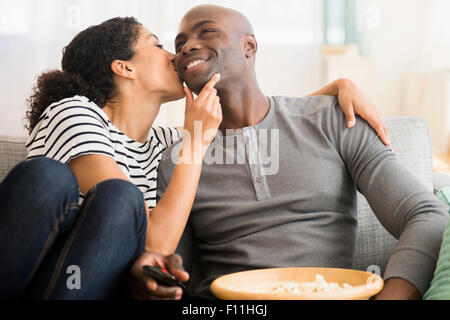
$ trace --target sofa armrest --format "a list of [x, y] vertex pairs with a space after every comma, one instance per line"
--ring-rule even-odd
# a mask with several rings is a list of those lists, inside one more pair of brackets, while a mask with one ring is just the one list
[[433, 190], [434, 194], [436, 194], [442, 189], [445, 187], [450, 187], [450, 175], [448, 174], [443, 173], [439, 172], [433, 172], [432, 177], [433, 186]]

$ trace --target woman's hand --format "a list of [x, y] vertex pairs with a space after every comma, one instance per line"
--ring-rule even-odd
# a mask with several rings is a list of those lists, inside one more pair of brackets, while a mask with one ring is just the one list
[[140, 300], [180, 300], [182, 296], [182, 289], [179, 287], [170, 287], [158, 284], [153, 278], [144, 274], [143, 270], [143, 266], [148, 265], [166, 269], [181, 282], [185, 282], [189, 280], [189, 274], [183, 270], [182, 263], [182, 258], [176, 254], [165, 256], [154, 253], [145, 252], [135, 262], [131, 269], [130, 287], [132, 298]]
[[338, 79], [321, 89], [309, 95], [310, 96], [325, 95], [332, 95], [337, 97], [340, 105], [347, 119], [347, 125], [350, 129], [355, 125], [356, 121], [355, 113], [368, 122], [370, 126], [374, 129], [384, 144], [392, 148], [388, 130], [374, 104], [369, 101], [357, 86], [351, 80], [345, 79]]
[[214, 87], [220, 79], [220, 74], [215, 74], [203, 88], [196, 99], [195, 99], [190, 89], [186, 87], [184, 88], [186, 95], [186, 107], [184, 127], [183, 133], [184, 143], [190, 143], [191, 150], [196, 151], [201, 151], [203, 155], [209, 145], [216, 135], [218, 127], [222, 121], [222, 112], [219, 98], [217, 95], [217, 91]]
[[368, 122], [371, 127], [376, 131], [378, 135], [385, 145], [392, 147], [391, 144], [388, 130], [381, 117], [375, 105], [370, 101], [366, 97], [358, 87], [350, 80], [344, 79], [340, 79], [335, 82], [338, 88], [338, 92], [337, 96], [341, 107], [346, 116], [348, 128], [354, 127], [356, 120], [355, 113]]

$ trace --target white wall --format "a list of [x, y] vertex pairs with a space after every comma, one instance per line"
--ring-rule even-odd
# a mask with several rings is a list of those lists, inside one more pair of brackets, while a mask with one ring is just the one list
[[379, 28], [365, 29], [368, 42], [368, 50], [371, 56], [377, 60], [377, 94], [374, 101], [384, 116], [407, 115], [421, 117], [430, 125], [434, 154], [447, 154], [450, 150], [450, 21], [447, 16], [450, 11], [450, 0], [361, 0], [360, 4], [362, 10], [371, 10], [378, 7], [381, 13]]
[[[363, 39], [370, 56], [377, 60], [376, 84], [377, 96], [373, 99], [384, 116], [392, 116], [406, 114], [410, 114], [410, 110], [406, 106], [407, 97], [415, 93], [408, 90], [407, 81], [412, 71], [437, 68], [450, 68], [450, 24], [447, 16], [450, 11], [450, 0], [358, 0], [362, 19], [361, 24], [365, 31], [365, 35]], [[377, 9], [380, 14], [378, 25], [376, 15]]]

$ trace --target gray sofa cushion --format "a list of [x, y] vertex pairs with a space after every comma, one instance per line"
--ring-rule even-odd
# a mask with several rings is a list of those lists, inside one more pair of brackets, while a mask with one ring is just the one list
[[0, 135], [0, 181], [2, 181], [9, 171], [17, 164], [25, 159], [27, 155], [27, 151], [25, 145], [26, 137], [8, 136]]
[[433, 182], [433, 192], [436, 194], [445, 187], [449, 187], [450, 185], [450, 177], [448, 174], [439, 172], [433, 172], [432, 178]]

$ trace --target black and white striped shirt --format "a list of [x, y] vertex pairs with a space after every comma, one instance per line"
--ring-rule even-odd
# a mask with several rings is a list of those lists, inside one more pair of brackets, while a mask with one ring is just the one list
[[[114, 159], [124, 174], [143, 192], [145, 200], [150, 209], [156, 205], [156, 195], [157, 171], [163, 151], [175, 142], [180, 139], [180, 132], [175, 128], [152, 127], [148, 141], [143, 144], [132, 140], [117, 129], [109, 120], [103, 110], [87, 98], [82, 96], [75, 96], [52, 104], [45, 110], [27, 141], [26, 146], [29, 152], [27, 159], [43, 156], [54, 159], [66, 164], [72, 159], [82, 155], [93, 154], [99, 154], [108, 156]], [[84, 197], [80, 191], [80, 204]]]

